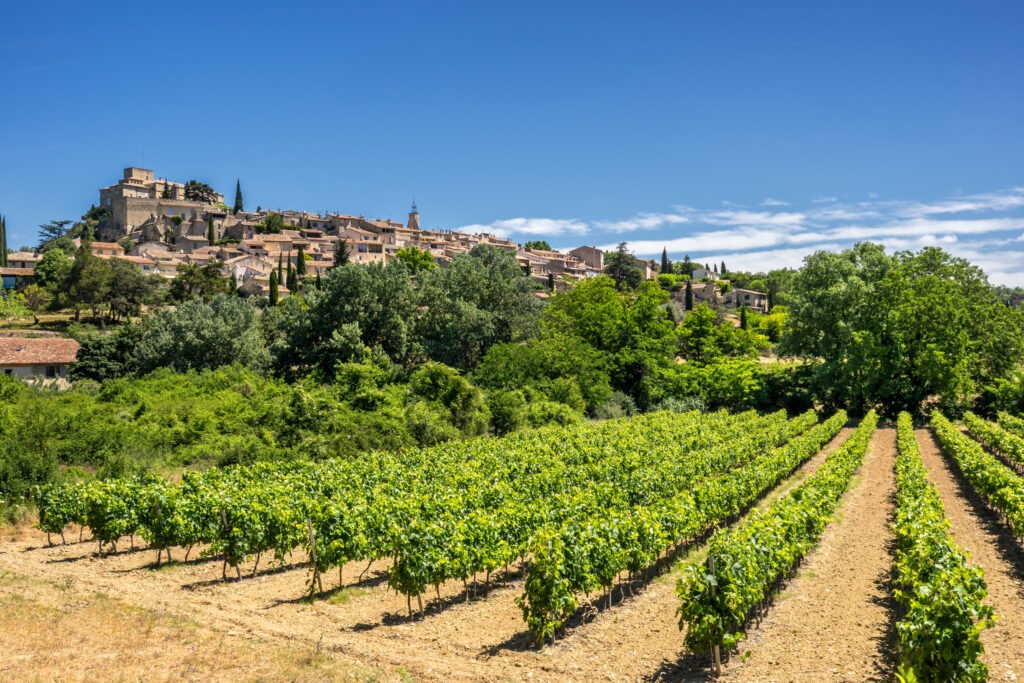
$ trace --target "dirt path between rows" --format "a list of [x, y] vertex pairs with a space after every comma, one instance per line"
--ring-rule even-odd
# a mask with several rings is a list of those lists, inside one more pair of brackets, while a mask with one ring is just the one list
[[[516, 598], [523, 592], [520, 576], [492, 577], [495, 587], [488, 596], [466, 602], [461, 581], [441, 586], [441, 606], [433, 593], [426, 594], [427, 615], [410, 623], [406, 617], [406, 599], [387, 588], [386, 562], [375, 563], [360, 583], [357, 578], [367, 565], [354, 563], [344, 567], [345, 589], [333, 593], [328, 600], [302, 602], [307, 574], [300, 551], [286, 567], [238, 581], [220, 582], [221, 562], [200, 560], [153, 569], [154, 551], [128, 552], [99, 558], [95, 542], [44, 548], [45, 535], [33, 531], [30, 539], [0, 543], [0, 566], [21, 575], [104, 593], [157, 613], [188, 618], [234, 642], [307, 647], [336, 658], [339, 664], [384, 671], [383, 680], [400, 680], [407, 672], [416, 681], [481, 681], [706, 680], [706, 670], [685, 657], [675, 611], [679, 601], [673, 591], [680, 564], [674, 571], [656, 578], [624, 600], [571, 629], [554, 645], [539, 651], [530, 645]], [[813, 471], [852, 431], [845, 428], [824, 450], [802, 466], [796, 476], [802, 477]], [[325, 589], [337, 587], [337, 573], [325, 575]], [[175, 551], [175, 560], [182, 560], [180, 549]]]
[[982, 633], [981, 639], [985, 649], [983, 659], [989, 668], [989, 676], [991, 681], [1015, 681], [1024, 677], [1024, 549], [1006, 528], [998, 521], [972, 489], [953, 472], [930, 431], [922, 428], [916, 431], [922, 456], [930, 477], [937, 488], [951, 527], [952, 536], [960, 546], [970, 554], [970, 561], [984, 569], [988, 591], [987, 604], [992, 606], [997, 616], [996, 626]]
[[891, 598], [893, 535], [890, 528], [894, 506], [895, 483], [893, 470], [896, 448], [894, 428], [877, 429], [853, 487], [842, 498], [835, 520], [827, 527], [818, 547], [806, 560], [796, 578], [787, 585], [758, 628], [753, 628], [725, 669], [723, 681], [864, 681], [892, 679], [894, 607]]

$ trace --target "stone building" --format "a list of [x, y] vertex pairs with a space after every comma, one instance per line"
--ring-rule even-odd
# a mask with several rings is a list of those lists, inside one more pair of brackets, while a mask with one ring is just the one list
[[152, 170], [135, 167], [125, 168], [123, 176], [116, 184], [99, 190], [100, 205], [110, 211], [111, 216], [103, 221], [98, 229], [100, 239], [115, 241], [127, 235], [149, 220], [178, 216], [182, 219], [195, 219], [198, 213], [206, 211], [217, 204], [223, 203], [223, 195], [217, 194], [213, 203], [186, 200], [185, 195], [185, 184], [155, 178]]

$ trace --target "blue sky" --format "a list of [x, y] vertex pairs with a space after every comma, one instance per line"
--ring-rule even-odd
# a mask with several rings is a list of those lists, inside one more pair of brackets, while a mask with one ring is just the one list
[[518, 239], [546, 238], [557, 248], [628, 241], [637, 254], [657, 256], [665, 244], [673, 256], [754, 268], [796, 265], [809, 252], [873, 238], [897, 249], [936, 244], [979, 262], [996, 282], [1024, 285], [1024, 40], [1024, 3], [1007, 2], [753, 2], [577, 3], [561, 2], [211, 3], [0, 3], [0, 213], [7, 214], [12, 247], [34, 243], [37, 223], [79, 216], [125, 165], [143, 165], [170, 179], [203, 179], [229, 196], [240, 177], [248, 205], [403, 218], [415, 197], [427, 227], [486, 226]]

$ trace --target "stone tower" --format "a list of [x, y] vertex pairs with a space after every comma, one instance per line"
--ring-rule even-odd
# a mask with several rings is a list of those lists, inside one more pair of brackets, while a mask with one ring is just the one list
[[419, 215], [418, 209], [414, 200], [409, 214], [407, 226], [409, 229], [420, 230]]

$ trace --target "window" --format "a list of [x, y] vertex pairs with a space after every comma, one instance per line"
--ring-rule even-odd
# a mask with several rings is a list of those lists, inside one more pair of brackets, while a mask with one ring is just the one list
[[9, 368], [5, 368], [4, 370], [4, 374], [8, 376], [14, 375], [13, 374], [13, 369]]
[[46, 378], [53, 378], [57, 377], [57, 370], [56, 366], [50, 365], [46, 367]]

